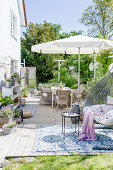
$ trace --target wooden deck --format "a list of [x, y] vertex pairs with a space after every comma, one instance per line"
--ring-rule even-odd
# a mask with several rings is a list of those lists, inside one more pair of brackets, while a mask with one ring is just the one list
[[[40, 124], [61, 124], [61, 112], [65, 110], [61, 109], [52, 108], [51, 105], [39, 105], [40, 98], [38, 97], [33, 97], [28, 99], [27, 100], [27, 104], [24, 108], [24, 110], [31, 110], [33, 114], [34, 115], [30, 118], [24, 119], [23, 121], [18, 127], [16, 132], [12, 134], [3, 136], [2, 134], [2, 130], [1, 128], [0, 145], [0, 162], [1, 162], [3, 158], [8, 156], [12, 157], [17, 156], [15, 157], [22, 156], [31, 156], [38, 155], [34, 153], [34, 146], [37, 130], [37, 126]], [[67, 123], [71, 123], [70, 119], [66, 119]], [[41, 155], [43, 154], [42, 152]]]

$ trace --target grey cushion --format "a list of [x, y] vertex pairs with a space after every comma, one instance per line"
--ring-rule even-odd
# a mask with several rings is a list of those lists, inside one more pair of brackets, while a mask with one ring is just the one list
[[97, 123], [102, 124], [108, 126], [112, 126], [113, 124], [113, 117], [110, 117], [109, 119], [98, 116], [95, 116], [94, 119]]
[[84, 114], [87, 110], [87, 112], [102, 112], [102, 105], [94, 105], [92, 106], [84, 107], [83, 112]]
[[113, 105], [109, 105], [103, 104], [102, 106], [102, 110], [104, 113], [105, 114], [109, 111], [113, 109]]

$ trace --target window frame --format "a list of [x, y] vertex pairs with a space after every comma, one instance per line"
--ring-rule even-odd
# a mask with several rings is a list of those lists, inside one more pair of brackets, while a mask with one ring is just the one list
[[10, 11], [10, 28], [11, 36], [13, 36], [17, 41], [17, 17], [15, 13], [14, 13], [12, 9]]

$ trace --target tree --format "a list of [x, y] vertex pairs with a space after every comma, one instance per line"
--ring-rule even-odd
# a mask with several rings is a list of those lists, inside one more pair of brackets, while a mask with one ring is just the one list
[[22, 60], [25, 59], [26, 61], [26, 66], [31, 67], [29, 66], [36, 67], [37, 75], [37, 80], [40, 82], [47, 82], [48, 80], [53, 78], [53, 74], [54, 64], [54, 57], [55, 55], [39, 54], [37, 53], [35, 54], [31, 52], [31, 46], [37, 44], [58, 39], [60, 28], [61, 30], [61, 26], [56, 24], [47, 23], [45, 20], [43, 24], [36, 24], [30, 23], [28, 26], [26, 33], [23, 33], [24, 37], [25, 38], [21, 38], [21, 45], [22, 43], [21, 52]]
[[82, 35], [83, 31], [79, 30], [81, 31], [75, 32], [77, 31], [72, 31], [68, 33], [64, 32], [59, 35], [59, 39], [66, 38], [72, 36], [78, 35]]
[[24, 39], [22, 39], [22, 46], [23, 44], [25, 48], [26, 46], [26, 49], [31, 50], [31, 46], [33, 45], [42, 43], [58, 39], [59, 33], [59, 32], [61, 29], [61, 25], [53, 24], [49, 23], [48, 24], [45, 20], [43, 24], [39, 23], [41, 24], [35, 23], [37, 24], [30, 23], [28, 26], [26, 33], [25, 32], [23, 33]]
[[102, 38], [106, 38], [110, 39], [113, 35], [113, 12], [112, 5], [110, 0], [93, 0], [93, 5], [91, 5], [86, 9], [82, 15], [82, 18], [79, 20], [87, 26], [91, 28], [89, 29], [90, 33], [94, 35], [94, 36], [98, 36], [99, 34]]
[[112, 57], [110, 58], [109, 56], [112, 56], [112, 49], [107, 49], [103, 50], [103, 51], [98, 53], [97, 56], [97, 57], [96, 61], [100, 63], [102, 66], [102, 70], [101, 71], [103, 74], [104, 76], [108, 71], [108, 69], [110, 64], [113, 63], [113, 58]]

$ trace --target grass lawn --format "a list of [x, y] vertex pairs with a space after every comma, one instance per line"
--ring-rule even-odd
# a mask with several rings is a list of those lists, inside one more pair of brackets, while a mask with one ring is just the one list
[[103, 154], [99, 155], [95, 155], [91, 156], [87, 155], [80, 155], [62, 156], [38, 156], [36, 161], [35, 161], [28, 163], [26, 163], [23, 157], [23, 162], [20, 164], [19, 164], [12, 159], [12, 164], [5, 168], [5, 170], [40, 170], [94, 170], [101, 170], [105, 169], [108, 170], [112, 170], [113, 168], [113, 154]]

